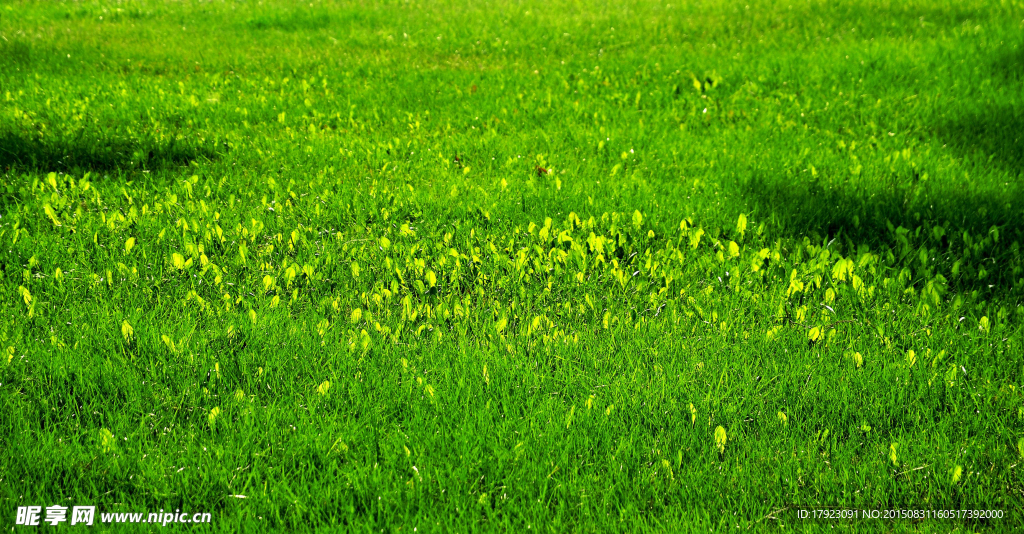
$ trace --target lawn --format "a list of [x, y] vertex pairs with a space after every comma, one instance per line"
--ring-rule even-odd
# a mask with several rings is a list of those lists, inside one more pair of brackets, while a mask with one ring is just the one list
[[[96, 506], [95, 530], [422, 532], [846, 531], [1003, 532], [1024, 528], [1024, 33], [1024, 2], [1017, 0], [574, 0], [468, 1], [2, 0], [0, 15], [0, 525], [20, 533], [25, 508]], [[210, 523], [156, 527], [105, 513], [210, 512]], [[856, 510], [858, 519], [803, 518], [801, 510]], [[863, 513], [913, 509], [917, 518], [863, 519]]]

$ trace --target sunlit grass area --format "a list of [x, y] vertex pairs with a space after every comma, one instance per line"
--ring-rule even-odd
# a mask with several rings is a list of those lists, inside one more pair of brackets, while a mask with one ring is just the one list
[[[0, 2], [0, 394], [0, 513], [12, 518], [20, 505], [95, 505], [106, 512], [175, 509], [213, 513], [209, 530], [401, 532], [528, 531], [559, 532], [749, 530], [1011, 531], [1022, 527], [1024, 254], [1024, 32], [1024, 3], [1017, 0], [582, 2], [98, 1]], [[990, 519], [800, 520], [798, 510], [824, 508], [1002, 511]]]

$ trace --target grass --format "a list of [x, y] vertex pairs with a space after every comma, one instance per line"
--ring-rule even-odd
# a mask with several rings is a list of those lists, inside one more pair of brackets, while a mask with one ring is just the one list
[[[209, 530], [342, 530], [355, 532], [808, 530], [1005, 531], [1022, 528], [1024, 424], [1022, 164], [1024, 160], [1024, 4], [1017, 0], [580, 2], [178, 2], [89, 0], [78, 2], [3, 1], [0, 10], [0, 500], [5, 515], [24, 505], [96, 505], [104, 512], [211, 511]], [[829, 521], [799, 519], [798, 510], [821, 507], [1003, 510], [1002, 519]]]

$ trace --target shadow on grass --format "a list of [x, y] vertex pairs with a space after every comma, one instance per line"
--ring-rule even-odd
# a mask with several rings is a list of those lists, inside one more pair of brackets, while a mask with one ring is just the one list
[[973, 111], [955, 119], [939, 121], [934, 131], [937, 137], [966, 160], [982, 167], [1004, 169], [1013, 177], [1020, 176], [1024, 169], [1024, 97], [1021, 86], [1024, 81], [1024, 42], [1005, 46], [990, 58], [979, 58], [979, 63], [987, 72], [990, 82], [1001, 89], [997, 94], [998, 101], [990, 101]]
[[937, 136], [968, 160], [980, 165], [989, 165], [1004, 169], [1013, 177], [1019, 177], [1024, 170], [1024, 103], [1021, 99], [1024, 94], [1021, 89], [1024, 78], [1024, 44], [1018, 44], [1007, 48], [989, 62], [989, 72], [993, 83], [1006, 89], [1006, 100], [985, 106], [977, 111], [951, 121], [940, 123], [936, 130]]
[[162, 142], [128, 139], [106, 139], [83, 135], [75, 138], [41, 138], [10, 131], [0, 133], [0, 170], [30, 170], [42, 172], [81, 172], [85, 171], [102, 172], [156, 169], [187, 165], [195, 160], [219, 158], [218, 152], [208, 144], [176, 141]]
[[[914, 265], [922, 247], [928, 249], [947, 276], [953, 263], [960, 260], [962, 276], [950, 281], [950, 287], [965, 290], [1001, 293], [1014, 289], [1018, 276], [1008, 270], [993, 269], [1004, 256], [1016, 254], [1013, 243], [1024, 241], [1024, 220], [1021, 216], [1024, 200], [1018, 187], [1010, 194], [993, 191], [972, 191], [967, 187], [926, 183], [914, 175], [895, 178], [889, 185], [870, 189], [839, 185], [825, 186], [818, 182], [784, 183], [767, 176], [756, 177], [743, 186], [744, 195], [789, 236], [807, 236], [813, 243], [834, 242], [833, 248], [845, 255], [855, 254], [857, 247], [867, 245], [874, 253], [889, 250], [902, 262]], [[972, 244], [991, 236], [993, 227], [998, 227], [998, 243], [980, 254], [965, 251]], [[983, 270], [997, 271], [982, 282], [975, 274]]]
[[388, 23], [381, 11], [386, 5], [374, 3], [344, 7], [336, 5], [329, 8], [304, 8], [300, 4], [291, 9], [266, 8], [253, 13], [249, 18], [241, 22], [240, 27], [248, 30], [257, 31], [277, 30], [283, 32], [313, 32], [329, 28], [359, 28], [363, 29], [378, 28]]
[[787, 183], [765, 176], [757, 176], [744, 186], [745, 196], [770, 213], [788, 232], [808, 236], [814, 239], [844, 237], [858, 243], [874, 243], [882, 241], [891, 231], [889, 226], [913, 229], [923, 224], [945, 226], [974, 234], [985, 234], [994, 226], [1004, 227], [1011, 234], [1024, 233], [1024, 223], [1019, 215], [1024, 202], [1019, 193], [1009, 196], [993, 192], [972, 193], [961, 187], [932, 185], [921, 182], [919, 176], [901, 177], [888, 187], [872, 190], [838, 186], [825, 186], [818, 182]]
[[33, 50], [31, 46], [22, 40], [16, 39], [11, 40], [0, 40], [0, 66], [11, 67], [26, 67], [31, 64], [33, 57]]
[[937, 130], [938, 137], [956, 151], [966, 160], [982, 166], [1004, 169], [1012, 177], [1017, 177], [1024, 173], [1024, 109], [1010, 106], [990, 108], [940, 125]]
[[1018, 84], [1024, 81], [1024, 41], [1007, 47], [1004, 52], [997, 57], [992, 63], [992, 72], [1001, 83], [1008, 85]]
[[330, 14], [324, 11], [315, 11], [300, 8], [300, 9], [288, 12], [268, 13], [257, 15], [248, 20], [246, 24], [250, 29], [259, 30], [275, 29], [288, 32], [317, 30], [325, 28], [330, 25], [332, 20]]

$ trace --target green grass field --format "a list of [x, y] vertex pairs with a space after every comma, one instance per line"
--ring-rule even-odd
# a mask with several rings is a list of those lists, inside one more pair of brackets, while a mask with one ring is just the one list
[[[390, 532], [845, 531], [1006, 532], [1024, 528], [1024, 72], [1024, 3], [1020, 0], [712, 0], [382, 1], [5, 1], [0, 1], [0, 524], [17, 532], [40, 528], [14, 525], [18, 507], [96, 505], [102, 512], [209, 511], [210, 525], [65, 525], [67, 529]], [[801, 520], [799, 509], [999, 510], [998, 519]]]

